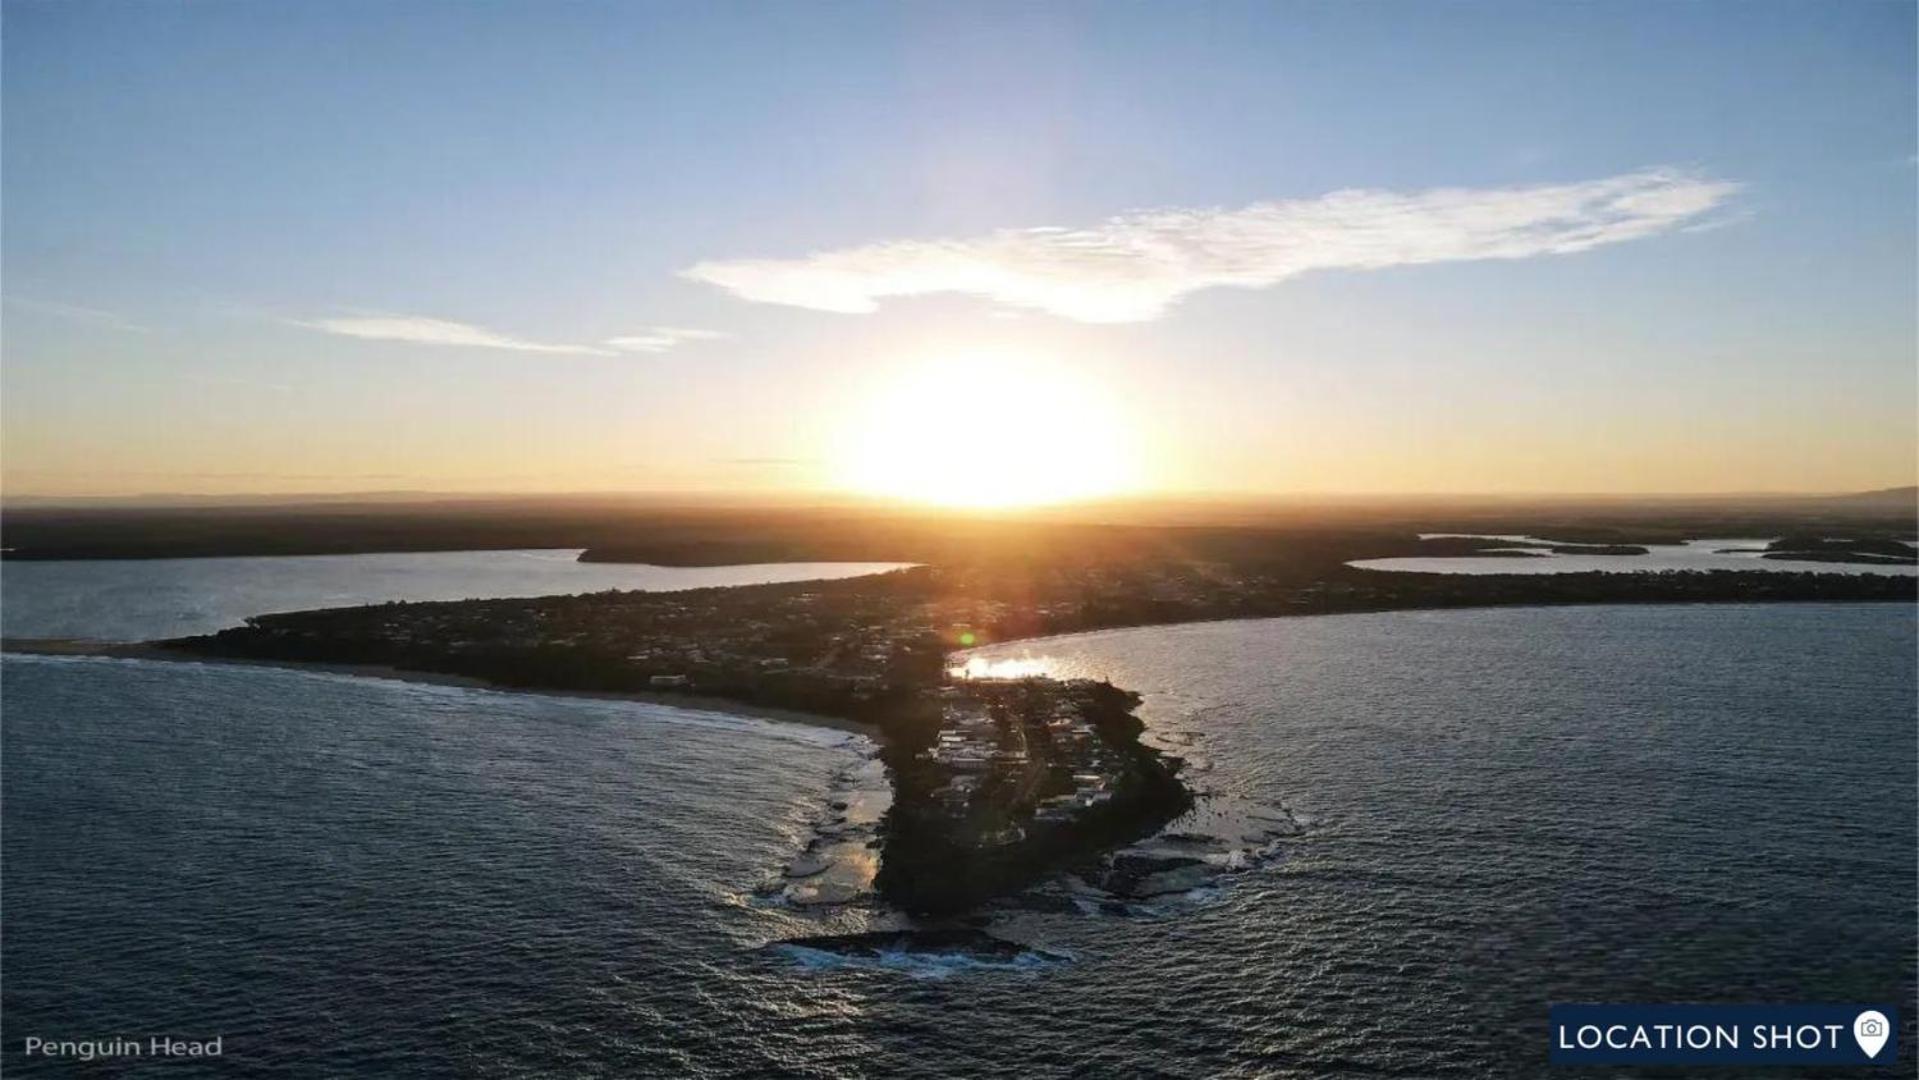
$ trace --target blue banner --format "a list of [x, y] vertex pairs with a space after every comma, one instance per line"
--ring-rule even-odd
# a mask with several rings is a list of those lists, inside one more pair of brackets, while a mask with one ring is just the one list
[[1717, 1064], [1772, 1065], [1837, 1064], [1889, 1066], [1898, 1060], [1898, 1010], [1887, 1004], [1735, 1005], [1562, 1004], [1550, 1006], [1550, 1061], [1554, 1064], [1712, 1065]]

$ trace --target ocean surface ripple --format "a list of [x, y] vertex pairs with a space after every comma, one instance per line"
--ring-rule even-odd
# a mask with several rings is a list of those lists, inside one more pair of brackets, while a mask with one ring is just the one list
[[977, 929], [1031, 948], [998, 959], [882, 949], [872, 963], [791, 947], [798, 938], [891, 929], [899, 920], [869, 903], [789, 904], [777, 888], [872, 749], [855, 735], [643, 704], [509, 694], [261, 668], [9, 656], [4, 663], [5, 1071], [22, 1076], [71, 1072], [21, 1058], [22, 1038], [224, 1037], [223, 1061], [155, 1063], [167, 1076], [341, 1076], [1538, 1076], [1545, 1071], [1545, 1005], [1557, 1001], [1899, 1001], [1911, 1044], [1915, 986], [1915, 616], [1897, 605], [1579, 608], [1361, 615], [1124, 631], [999, 647], [976, 654], [1137, 688], [1152, 738], [1191, 761], [1202, 804], [1154, 843], [1214, 853], [1214, 872], [1147, 905], [1108, 904], [1059, 882], [985, 912]]

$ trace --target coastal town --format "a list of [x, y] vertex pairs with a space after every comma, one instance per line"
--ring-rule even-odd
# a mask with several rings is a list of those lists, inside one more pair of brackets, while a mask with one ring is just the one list
[[[946, 684], [949, 653], [1034, 636], [1207, 620], [1432, 608], [1595, 603], [1911, 600], [1912, 577], [1861, 574], [1718, 571], [1454, 575], [1357, 569], [1315, 549], [1279, 547], [1252, 557], [1229, 553], [1213, 558], [1134, 557], [1041, 563], [924, 565], [859, 578], [666, 592], [615, 591], [531, 598], [402, 603], [266, 615], [216, 635], [169, 644], [197, 652], [380, 665], [476, 677], [507, 686], [682, 693], [808, 710], [890, 728], [903, 694], [919, 694]], [[1442, 539], [1415, 546], [1441, 554], [1478, 554]]]

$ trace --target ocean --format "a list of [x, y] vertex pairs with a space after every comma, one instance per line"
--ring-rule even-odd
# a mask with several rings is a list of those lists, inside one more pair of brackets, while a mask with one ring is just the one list
[[25, 1058], [23, 1039], [222, 1039], [219, 1060], [132, 1061], [165, 1076], [1275, 1076], [1521, 1077], [1545, 1073], [1547, 1004], [1574, 1001], [1897, 1001], [1913, 1045], [1917, 767], [1914, 611], [1899, 605], [1718, 605], [1386, 613], [1125, 630], [1001, 646], [972, 654], [978, 666], [1106, 678], [1142, 692], [1150, 739], [1185, 760], [1200, 805], [1147, 847], [1192, 850], [1197, 872], [1124, 902], [1064, 879], [980, 912], [977, 927], [1031, 949], [1006, 958], [928, 951], [855, 958], [793, 944], [811, 935], [900, 925], [873, 902], [794, 904], [791, 867], [834, 821], [873, 748], [855, 734], [656, 705], [496, 692], [267, 668], [18, 655], [0, 662], [5, 898], [0, 1063], [10, 1075], [68, 1074], [73, 1065]]

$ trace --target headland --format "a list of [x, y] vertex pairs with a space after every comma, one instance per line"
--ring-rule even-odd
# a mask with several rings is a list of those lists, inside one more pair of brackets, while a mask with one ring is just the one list
[[[1260, 526], [1105, 526], [1071, 523], [841, 523], [829, 527], [802, 516], [769, 531], [690, 523], [588, 550], [582, 559], [703, 563], [784, 558], [914, 561], [922, 565], [870, 577], [688, 590], [373, 605], [257, 616], [216, 634], [126, 646], [44, 646], [36, 650], [322, 667], [348, 674], [457, 681], [458, 685], [637, 698], [835, 724], [874, 735], [894, 785], [876, 884], [883, 898], [914, 914], [951, 915], [1156, 832], [1192, 804], [1177, 762], [1143, 743], [1133, 693], [1107, 684], [1042, 678], [977, 679], [951, 669], [951, 653], [980, 645], [1089, 630], [1210, 620], [1519, 605], [1771, 602], [1915, 602], [1913, 576], [1775, 571], [1629, 572], [1641, 544], [1672, 540], [1674, 530], [1497, 522], [1503, 532], [1556, 538], [1521, 548], [1615, 555], [1622, 573], [1447, 575], [1358, 569], [1350, 561], [1405, 555], [1479, 554], [1511, 543], [1487, 536], [1421, 538], [1396, 528], [1285, 530]], [[1828, 553], [1891, 559], [1904, 537], [1886, 528], [1833, 543], [1796, 540], [1767, 554]]]

